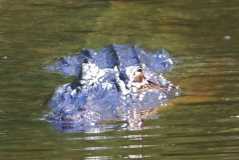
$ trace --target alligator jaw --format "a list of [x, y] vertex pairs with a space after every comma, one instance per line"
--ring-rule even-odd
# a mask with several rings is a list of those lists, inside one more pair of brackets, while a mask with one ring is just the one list
[[157, 84], [153, 82], [147, 80], [147, 83], [142, 85], [143, 86], [140, 86], [139, 90], [142, 91], [151, 90], [155, 90], [166, 91], [167, 88], [162, 86], [159, 84]]

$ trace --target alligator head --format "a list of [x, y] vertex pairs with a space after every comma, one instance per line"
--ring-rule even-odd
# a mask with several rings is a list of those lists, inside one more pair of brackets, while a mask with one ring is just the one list
[[114, 120], [116, 119], [125, 120], [129, 122], [132, 120], [132, 113], [139, 112], [161, 106], [171, 98], [179, 94], [178, 87], [177, 87], [163, 77], [164, 73], [172, 69], [173, 65], [173, 62], [166, 50], [162, 49], [154, 53], [147, 53], [142, 49], [135, 46], [127, 45], [110, 45], [97, 52], [91, 49], [85, 49], [78, 53], [60, 59], [55, 63], [47, 67], [48, 71], [59, 72], [67, 76], [77, 76], [76, 81], [58, 87], [51, 99], [49, 104], [52, 110], [48, 120], [60, 126], [75, 126], [80, 127], [93, 126], [99, 122], [106, 120]]

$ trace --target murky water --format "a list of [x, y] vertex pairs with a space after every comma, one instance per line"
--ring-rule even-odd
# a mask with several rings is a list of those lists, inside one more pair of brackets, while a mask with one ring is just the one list
[[[32, 0], [19, 1], [15, 0], [0, 0], [0, 151], [0, 160], [34, 160], [39, 159], [43, 160], [104, 159], [135, 159], [194, 160], [198, 159], [209, 160], [235, 160], [239, 157], [239, 66], [239, 49], [238, 45], [239, 39], [239, 0], [206, 0], [202, 1], [182, 0], [173, 1], [159, 0], [118, 0], [111, 1], [83, 0], [79, 1], [47, 0], [36, 1]], [[49, 123], [40, 120], [43, 114], [48, 111], [46, 102], [56, 86], [70, 80], [58, 75], [45, 72], [41, 67], [57, 57], [75, 52], [82, 48], [99, 48], [111, 43], [133, 43], [152, 50], [162, 47], [167, 48], [177, 60], [176, 68], [167, 76], [175, 83], [180, 85], [183, 92], [182, 96], [174, 100], [165, 108], [159, 111], [159, 118], [145, 121], [144, 129], [134, 131], [118, 129], [113, 129], [106, 132], [98, 133], [96, 129], [93, 133], [59, 133]]]

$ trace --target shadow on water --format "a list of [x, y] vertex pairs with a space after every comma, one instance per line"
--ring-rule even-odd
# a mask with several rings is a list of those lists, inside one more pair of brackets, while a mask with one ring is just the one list
[[[239, 86], [238, 45], [239, 33], [238, 26], [239, 2], [235, 0], [228, 1], [222, 0], [193, 1], [189, 0], [172, 1], [158, 0], [145, 0], [85, 1], [67, 1], [45, 0], [37, 2], [33, 0], [19, 1], [10, 1], [0, 0], [0, 89], [0, 159], [8, 160], [13, 159], [42, 159], [65, 159], [158, 159], [174, 160], [185, 159], [219, 159], [238, 159], [239, 141], [238, 135], [239, 131], [238, 124], [239, 120], [238, 97]], [[159, 111], [159, 118], [145, 121], [145, 127], [140, 130], [113, 129], [100, 133], [96, 131], [89, 133], [58, 133], [47, 123], [38, 119], [47, 111], [47, 106], [42, 104], [49, 97], [56, 86], [70, 81], [68, 79], [57, 75], [46, 73], [41, 67], [58, 57], [75, 52], [82, 48], [100, 48], [110, 43], [135, 43], [149, 49], [166, 48], [170, 51], [177, 61], [176, 67], [167, 77], [182, 88], [183, 95], [172, 101], [164, 108]]]

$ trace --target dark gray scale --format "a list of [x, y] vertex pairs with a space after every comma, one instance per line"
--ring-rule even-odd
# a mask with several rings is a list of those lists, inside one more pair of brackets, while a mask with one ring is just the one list
[[119, 65], [119, 60], [117, 55], [114, 51], [112, 47], [108, 46], [109, 47], [106, 47], [102, 49], [97, 53], [99, 54], [95, 54], [94, 53], [93, 58], [95, 61], [96, 65], [100, 68], [114, 68], [114, 67]]
[[124, 81], [127, 85], [127, 83], [129, 79], [128, 75], [126, 73], [126, 68], [132, 66], [134, 66], [140, 70], [141, 70], [142, 66], [141, 67], [140, 61], [134, 46], [128, 45], [118, 45], [115, 44], [111, 45], [112, 50], [114, 51], [118, 58], [119, 63], [118, 67], [120, 72], [120, 79]]
[[171, 70], [173, 66], [173, 62], [169, 55], [168, 51], [164, 49], [161, 49], [153, 53], [146, 52], [142, 49], [138, 48], [135, 48], [138, 54], [140, 61], [146, 65], [151, 71], [159, 73], [163, 73], [168, 71]]
[[120, 63], [119, 62], [120, 69], [122, 69], [129, 66], [140, 66], [140, 61], [138, 56], [136, 52], [135, 51], [134, 46], [126, 45], [118, 45], [114, 44], [113, 43], [112, 48], [117, 55]]
[[82, 63], [86, 63], [90, 60], [92, 60], [92, 56], [94, 52], [93, 50], [92, 50], [87, 49], [83, 50], [79, 53], [69, 56], [64, 57], [57, 60], [54, 64], [47, 66], [47, 70], [51, 72], [58, 72], [65, 75], [66, 76], [76, 76], [78, 77], [81, 71], [81, 67]]
[[89, 63], [90, 61], [92, 62], [94, 61], [93, 57], [94, 51], [89, 49], [85, 49], [81, 51], [80, 54], [77, 54], [79, 55], [75, 57], [76, 59], [79, 63], [79, 71], [77, 77], [77, 78], [81, 79], [82, 73], [82, 65], [85, 63]]

